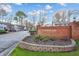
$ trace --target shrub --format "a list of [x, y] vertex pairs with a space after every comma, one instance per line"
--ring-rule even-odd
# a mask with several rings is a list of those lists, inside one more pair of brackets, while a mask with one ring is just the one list
[[3, 34], [7, 32], [4, 30], [0, 30], [0, 34]]
[[50, 38], [46, 36], [36, 35], [32, 38], [36, 41], [39, 40], [40, 41], [44, 41], [44, 42], [49, 40]]
[[41, 36], [40, 35], [37, 35], [33, 36], [33, 38], [35, 41], [40, 40], [41, 40]]
[[47, 36], [43, 36], [42, 42], [43, 40], [44, 42], [49, 40], [51, 39]]
[[31, 35], [35, 35], [36, 34], [36, 30], [31, 30], [29, 31]]

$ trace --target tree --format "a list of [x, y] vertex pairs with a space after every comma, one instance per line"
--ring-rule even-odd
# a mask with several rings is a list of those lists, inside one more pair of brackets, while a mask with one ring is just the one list
[[17, 15], [16, 17], [15, 15], [14, 20], [18, 23], [19, 23]]
[[[19, 18], [19, 21], [22, 26], [22, 22], [25, 17], [27, 17], [25, 13], [23, 11], [19, 11], [17, 12], [16, 13], [16, 17], [15, 17], [17, 21], [18, 19]], [[18, 18], [16, 18], [17, 16]]]
[[53, 22], [57, 25], [68, 25], [68, 24], [70, 20], [69, 19], [70, 14], [70, 10], [62, 10], [55, 12], [53, 15], [55, 20]]
[[3, 19], [4, 17], [5, 16], [12, 11], [12, 9], [10, 5], [11, 4], [5, 4], [7, 3], [3, 4], [4, 3], [0, 4], [0, 16], [2, 20], [3, 22], [3, 20], [6, 21], [6, 19]]
[[28, 14], [30, 17], [34, 26], [35, 26], [37, 16], [37, 12], [38, 11], [34, 10], [28, 13]]
[[47, 11], [44, 9], [43, 9], [39, 11], [39, 19], [38, 24], [43, 25], [44, 25], [44, 24], [46, 21], [48, 17], [47, 16]]
[[0, 10], [0, 15], [3, 22], [3, 17], [7, 15], [7, 12], [5, 10], [1, 9]]
[[18, 19], [15, 15], [14, 20], [16, 20], [17, 22]]

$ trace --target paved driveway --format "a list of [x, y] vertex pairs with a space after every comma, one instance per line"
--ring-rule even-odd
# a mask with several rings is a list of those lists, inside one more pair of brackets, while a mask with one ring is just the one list
[[16, 47], [17, 43], [19, 43], [19, 41], [20, 41], [27, 36], [29, 36], [30, 35], [28, 31], [21, 31], [19, 32], [14, 32], [6, 34], [0, 35], [0, 55], [6, 55], [10, 53], [10, 51]]

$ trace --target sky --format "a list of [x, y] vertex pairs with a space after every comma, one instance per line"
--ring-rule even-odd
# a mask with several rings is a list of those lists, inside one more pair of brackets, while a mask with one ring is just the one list
[[[40, 10], [41, 9], [46, 9], [47, 11], [48, 16], [47, 23], [51, 23], [53, 19], [52, 18], [53, 13], [54, 13], [59, 10], [66, 9], [68, 9], [79, 10], [79, 4], [77, 3], [23, 3], [25, 4], [21, 3], [15, 3], [11, 4], [8, 4], [7, 7], [3, 6], [4, 10], [5, 8], [8, 13], [8, 15], [15, 15], [17, 11], [21, 11], [25, 12], [26, 16], [27, 15], [34, 10], [36, 10], [36, 12]], [[29, 19], [27, 20], [32, 21], [30, 17], [28, 16]]]

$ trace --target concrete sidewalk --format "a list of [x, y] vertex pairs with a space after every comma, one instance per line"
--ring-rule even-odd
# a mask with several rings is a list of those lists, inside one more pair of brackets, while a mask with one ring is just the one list
[[28, 31], [21, 31], [19, 32], [15, 32], [6, 34], [0, 35], [0, 56], [5, 56], [10, 54], [8, 53], [12, 52], [10, 51], [13, 50], [20, 41], [25, 38], [25, 37], [30, 35]]

